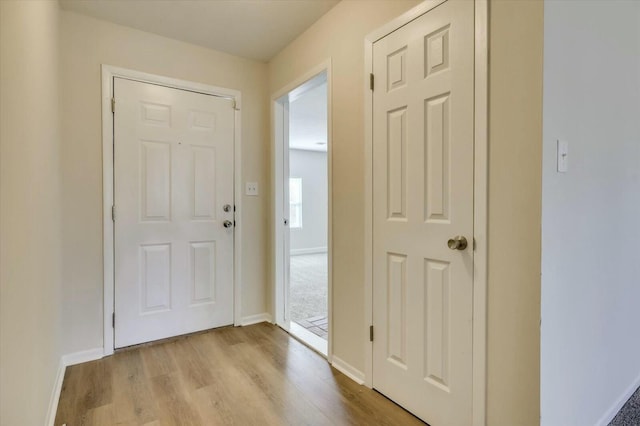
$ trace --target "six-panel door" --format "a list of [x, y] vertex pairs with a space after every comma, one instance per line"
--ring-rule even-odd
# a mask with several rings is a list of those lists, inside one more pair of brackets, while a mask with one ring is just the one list
[[[376, 85], [373, 95], [373, 258], [374, 302], [373, 384], [376, 389], [434, 426], [471, 424], [472, 371], [473, 149], [474, 98], [474, 1], [449, 0], [374, 44], [373, 64]], [[471, 243], [465, 250], [451, 250], [446, 242], [457, 235], [466, 237]]]
[[[114, 78], [115, 109], [114, 119], [115, 257], [115, 347], [123, 347], [233, 323], [233, 226], [225, 229], [224, 220], [233, 221], [234, 111], [230, 100], [208, 95], [123, 79]], [[230, 205], [229, 211], [223, 210], [226, 204]]]

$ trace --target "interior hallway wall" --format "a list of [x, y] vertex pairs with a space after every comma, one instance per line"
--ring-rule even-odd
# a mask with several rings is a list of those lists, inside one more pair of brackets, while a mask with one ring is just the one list
[[63, 263], [65, 316], [64, 327], [71, 334], [65, 345], [68, 353], [102, 347], [103, 339], [102, 139], [101, 128], [101, 63], [176, 78], [240, 90], [242, 94], [242, 167], [243, 181], [259, 182], [259, 197], [242, 197], [243, 209], [238, 219], [243, 228], [242, 297], [242, 317], [267, 312], [269, 266], [268, 262], [269, 198], [269, 141], [267, 64], [234, 56], [62, 10], [61, 17], [62, 72], [60, 81], [63, 96], [61, 101], [63, 146], [62, 152], [63, 218]]
[[417, 4], [417, 0], [406, 1], [396, 0], [374, 0], [362, 1], [346, 0], [339, 3], [269, 62], [270, 79], [269, 84], [270, 93], [274, 93], [330, 57], [332, 61], [331, 79], [332, 91], [332, 127], [331, 131], [333, 180], [332, 194], [333, 254], [333, 291], [332, 295], [333, 323], [333, 350], [335, 355], [360, 371], [364, 371], [364, 344], [365, 340], [364, 305], [364, 98], [363, 90], [364, 56], [364, 38], [368, 33]]
[[[542, 425], [605, 425], [640, 383], [640, 340], [638, 336], [640, 289], [640, 267], [638, 245], [640, 238], [640, 24], [640, 3], [635, 1], [613, 1], [600, 0], [585, 2], [545, 1], [545, 36], [542, 273], [542, 355], [541, 359]], [[556, 146], [558, 138], [569, 143], [568, 172], [557, 173]]]
[[[488, 295], [487, 425], [531, 426], [539, 422], [539, 363], [541, 182], [542, 110], [543, 1], [516, 1], [490, 1], [490, 73], [489, 272]], [[364, 347], [367, 326], [364, 322], [364, 227], [364, 93], [364, 37], [368, 33], [401, 14], [418, 2], [343, 0], [270, 62], [270, 92], [275, 92], [330, 56], [332, 60], [333, 180], [334, 267], [333, 276], [334, 354], [360, 371], [365, 370]], [[514, 251], [513, 241], [524, 242]]]
[[59, 158], [60, 146], [58, 106], [58, 4], [51, 1], [0, 1], [0, 425], [40, 426], [45, 423], [62, 355], [61, 302], [61, 212]]
[[293, 255], [304, 251], [327, 248], [328, 209], [327, 152], [292, 149], [289, 152], [290, 178], [302, 178], [302, 228], [290, 228], [290, 249]]
[[541, 257], [541, 213], [543, 30], [544, 5], [542, 0], [491, 0], [489, 4], [489, 214], [488, 234], [489, 256], [488, 273], [487, 400], [487, 425], [532, 426], [539, 424], [540, 406], [540, 283]]

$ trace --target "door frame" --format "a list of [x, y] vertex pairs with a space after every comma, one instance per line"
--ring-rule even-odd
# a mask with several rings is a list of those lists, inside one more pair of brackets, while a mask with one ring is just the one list
[[288, 144], [288, 137], [275, 126], [276, 120], [288, 119], [288, 106], [285, 114], [285, 107], [279, 100], [293, 90], [322, 73], [326, 73], [327, 81], [327, 178], [328, 182], [327, 207], [328, 211], [327, 236], [327, 269], [328, 301], [327, 312], [328, 322], [327, 359], [331, 364], [333, 351], [333, 328], [332, 311], [333, 277], [332, 198], [332, 91], [331, 58], [327, 58], [273, 93], [270, 98], [271, 106], [271, 116], [272, 162], [273, 167], [272, 182], [272, 209], [273, 215], [272, 219], [273, 233], [272, 241], [273, 253], [273, 305], [274, 313], [273, 317], [275, 324], [282, 326], [285, 320], [284, 311], [286, 300], [284, 296], [285, 287], [284, 254], [288, 248], [286, 238], [288, 228], [285, 228], [281, 214], [284, 201], [284, 179], [283, 175], [285, 148]]
[[236, 224], [234, 231], [234, 247], [233, 288], [234, 300], [233, 309], [234, 325], [240, 325], [241, 301], [241, 261], [242, 257], [241, 242], [242, 231], [241, 208], [242, 197], [241, 184], [241, 91], [156, 75], [103, 64], [101, 68], [102, 84], [102, 148], [103, 170], [103, 308], [103, 344], [105, 356], [113, 354], [115, 329], [112, 325], [112, 316], [115, 311], [115, 268], [114, 224], [112, 217], [112, 208], [114, 201], [114, 161], [113, 157], [114, 143], [114, 116], [112, 112], [113, 81], [116, 76], [121, 78], [230, 99], [234, 101], [234, 197]]
[[[473, 317], [472, 374], [472, 416], [473, 426], [482, 426], [486, 424], [486, 366], [487, 338], [487, 285], [488, 241], [487, 237], [488, 221], [488, 7], [488, 0], [474, 0], [475, 7], [474, 18], [474, 173], [474, 230]], [[365, 37], [365, 68], [364, 72], [365, 112], [365, 291], [365, 324], [367, 325], [365, 342], [365, 385], [373, 388], [373, 343], [368, 340], [369, 326], [373, 324], [373, 93], [370, 89], [370, 76], [373, 72], [373, 44], [384, 37], [428, 12], [447, 0], [426, 0], [397, 18], [369, 34]]]

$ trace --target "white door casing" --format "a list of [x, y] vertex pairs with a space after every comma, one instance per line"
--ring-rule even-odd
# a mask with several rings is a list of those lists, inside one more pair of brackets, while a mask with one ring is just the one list
[[[474, 122], [474, 2], [449, 0], [373, 44], [373, 69], [376, 85], [373, 95], [373, 201], [373, 322], [375, 333], [373, 345], [372, 386], [434, 426], [472, 424], [473, 350]], [[470, 245], [464, 250], [450, 250], [447, 241], [457, 235], [465, 236]]]
[[[115, 347], [121, 347], [233, 323], [233, 279], [234, 255], [233, 226], [224, 228], [224, 221], [234, 222], [234, 111], [232, 101], [228, 99], [115, 77], [114, 151], [115, 257]], [[228, 203], [229, 211], [222, 209]]]
[[290, 312], [290, 297], [291, 273], [290, 262], [291, 240], [290, 215], [290, 187], [289, 183], [290, 175], [290, 151], [289, 147], [290, 143], [290, 102], [288, 97], [282, 101], [282, 118], [283, 134], [282, 167], [283, 178], [281, 187], [283, 204], [282, 205], [281, 215], [283, 224], [283, 248], [284, 266], [283, 270], [284, 274], [284, 314], [284, 321], [281, 325], [285, 330], [290, 331], [290, 325], [291, 321]]
[[[327, 258], [328, 276], [328, 335], [326, 353], [327, 360], [332, 363], [332, 338], [333, 334], [332, 321], [332, 251], [332, 173], [332, 118], [331, 59], [330, 58], [308, 70], [272, 94], [271, 98], [273, 131], [272, 136], [272, 163], [274, 167], [274, 172], [272, 178], [272, 186], [274, 201], [272, 213], [274, 232], [273, 244], [274, 258], [273, 280], [275, 284], [273, 293], [274, 319], [275, 323], [290, 332], [289, 309], [288, 305], [289, 295], [289, 270], [285, 263], [286, 258], [289, 254], [289, 227], [284, 225], [284, 218], [289, 218], [288, 152], [289, 142], [288, 128], [289, 124], [289, 97], [291, 93], [304, 89], [311, 80], [316, 80], [320, 74], [326, 74], [327, 90], [327, 144], [328, 214]], [[317, 351], [322, 353], [326, 350], [316, 348]]]

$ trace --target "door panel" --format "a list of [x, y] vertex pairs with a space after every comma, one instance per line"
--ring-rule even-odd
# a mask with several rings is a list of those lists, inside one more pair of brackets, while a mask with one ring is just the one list
[[[473, 167], [474, 2], [449, 0], [374, 44], [373, 63], [377, 83], [373, 96], [373, 265], [373, 318], [375, 333], [373, 348], [373, 387], [434, 426], [471, 424], [472, 385]], [[448, 240], [457, 235], [466, 236], [470, 245], [464, 250], [448, 249]]]
[[233, 323], [233, 228], [224, 228], [223, 221], [234, 220], [233, 208], [228, 212], [222, 211], [225, 204], [233, 205], [233, 172], [234, 112], [230, 101], [222, 98], [123, 79], [114, 78], [114, 92], [117, 106], [114, 118], [114, 178], [116, 217], [115, 224], [115, 347], [122, 347]]

